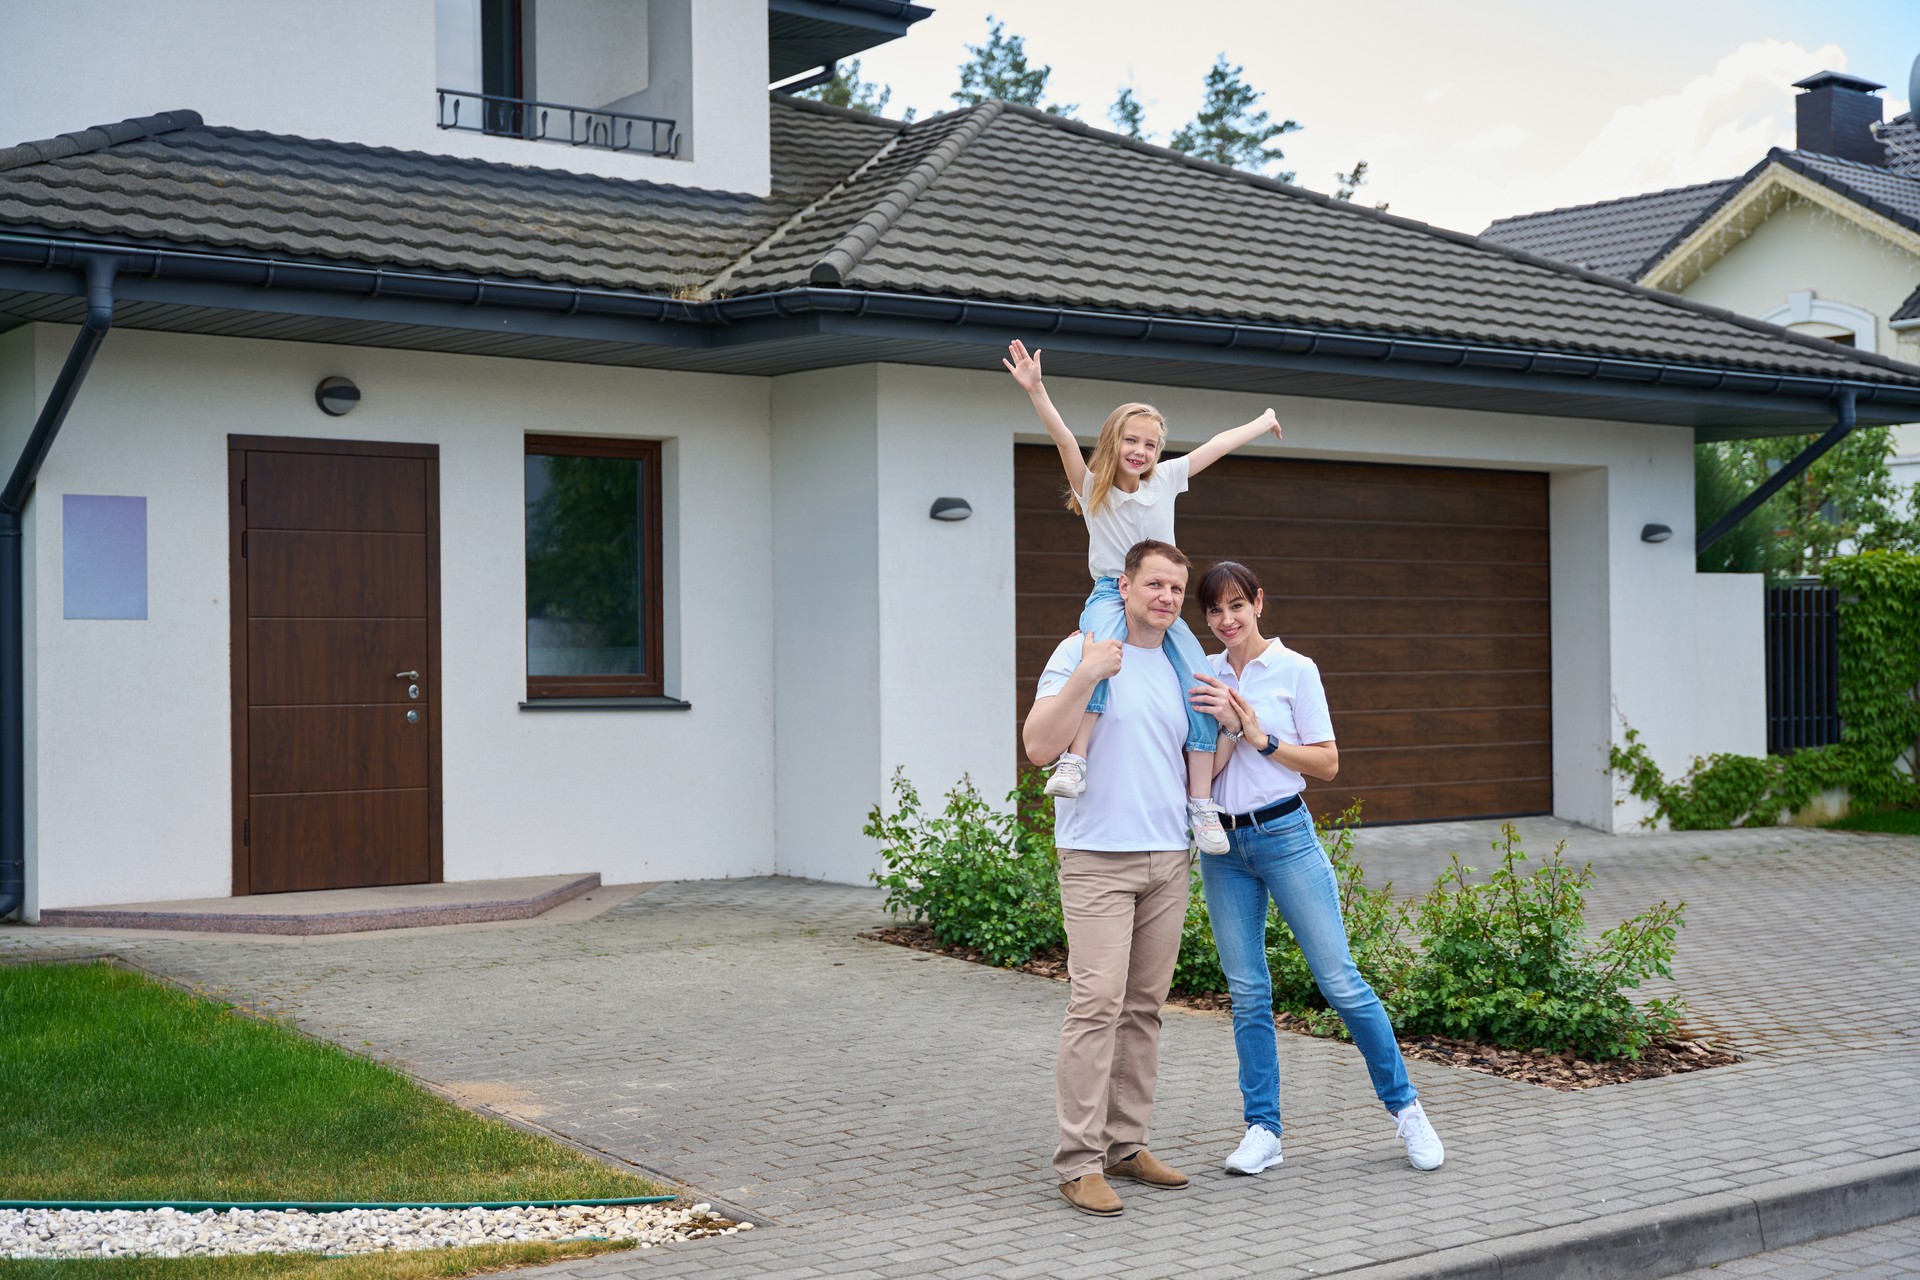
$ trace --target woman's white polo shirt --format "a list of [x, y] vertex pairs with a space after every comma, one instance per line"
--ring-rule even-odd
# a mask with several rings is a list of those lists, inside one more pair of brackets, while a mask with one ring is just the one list
[[[1223, 682], [1237, 689], [1255, 711], [1263, 731], [1290, 745], [1308, 745], [1335, 740], [1331, 718], [1318, 667], [1311, 659], [1291, 650], [1275, 637], [1261, 654], [1249, 660], [1243, 672], [1236, 676], [1225, 653], [1210, 656], [1215, 672]], [[1248, 814], [1299, 794], [1305, 787], [1305, 777], [1273, 757], [1260, 755], [1248, 742], [1238, 744], [1225, 770], [1215, 779], [1214, 798], [1226, 813]]]

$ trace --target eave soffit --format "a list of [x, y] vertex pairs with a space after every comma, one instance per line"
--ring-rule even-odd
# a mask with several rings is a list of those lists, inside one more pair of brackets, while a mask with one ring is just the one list
[[1677, 294], [1698, 280], [1736, 246], [1748, 238], [1773, 215], [1801, 202], [1815, 206], [1920, 258], [1920, 234], [1777, 161], [1767, 165], [1688, 236], [1642, 275], [1639, 284]]

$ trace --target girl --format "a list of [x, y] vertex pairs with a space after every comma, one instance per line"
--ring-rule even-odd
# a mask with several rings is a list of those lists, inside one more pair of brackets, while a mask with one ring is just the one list
[[1282, 1162], [1279, 1078], [1266, 933], [1270, 897], [1291, 929], [1321, 993], [1340, 1016], [1365, 1062], [1379, 1101], [1389, 1110], [1413, 1168], [1427, 1171], [1441, 1166], [1445, 1152], [1411, 1085], [1388, 1015], [1352, 959], [1334, 875], [1301, 797], [1306, 775], [1330, 782], [1340, 764], [1324, 690], [1315, 662], [1262, 635], [1259, 621], [1266, 602], [1254, 573], [1236, 562], [1221, 562], [1204, 574], [1197, 589], [1207, 623], [1227, 651], [1212, 658], [1215, 675], [1199, 678], [1209, 687], [1191, 700], [1214, 714], [1222, 727], [1220, 791], [1231, 828], [1229, 853], [1200, 860], [1203, 886], [1219, 957], [1230, 991], [1246, 1136], [1225, 1163], [1227, 1172], [1253, 1175]]
[[[1249, 424], [1220, 433], [1179, 459], [1158, 463], [1167, 428], [1158, 411], [1142, 403], [1126, 403], [1110, 412], [1088, 461], [1043, 387], [1039, 349], [1030, 354], [1017, 339], [1002, 362], [1030, 399], [1059, 452], [1071, 493], [1066, 507], [1084, 516], [1090, 535], [1089, 566], [1095, 584], [1080, 617], [1080, 629], [1100, 640], [1120, 639], [1127, 631], [1117, 583], [1128, 549], [1148, 538], [1173, 543], [1174, 497], [1187, 489], [1189, 479], [1228, 453], [1269, 431], [1278, 439], [1282, 434], [1271, 408]], [[1188, 816], [1197, 847], [1206, 853], [1224, 853], [1229, 846], [1211, 797], [1218, 724], [1212, 716], [1190, 709], [1188, 742]], [[1044, 790], [1050, 796], [1072, 798], [1084, 792], [1088, 742], [1096, 717], [1108, 706], [1109, 686], [1104, 680], [1096, 688], [1070, 749], [1061, 755]], [[1195, 676], [1208, 674], [1212, 667], [1183, 619], [1168, 632], [1163, 646], [1176, 671]]]

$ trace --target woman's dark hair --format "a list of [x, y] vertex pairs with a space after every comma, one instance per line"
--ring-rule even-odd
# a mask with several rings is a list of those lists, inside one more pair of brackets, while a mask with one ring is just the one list
[[1251, 603], [1261, 590], [1259, 581], [1250, 569], [1238, 562], [1225, 561], [1214, 564], [1202, 577], [1198, 587], [1198, 595], [1203, 609], [1211, 610], [1235, 590]]

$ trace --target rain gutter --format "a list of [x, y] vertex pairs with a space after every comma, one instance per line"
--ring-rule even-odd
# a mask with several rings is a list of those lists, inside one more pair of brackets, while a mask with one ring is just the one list
[[[200, 303], [244, 309], [243, 296], [253, 290], [314, 292], [377, 300], [455, 304], [471, 328], [478, 317], [501, 321], [486, 328], [556, 337], [566, 319], [602, 318], [662, 326], [667, 334], [623, 333], [629, 343], [716, 347], [754, 340], [753, 322], [833, 317], [932, 323], [945, 332], [989, 330], [997, 343], [1009, 334], [1104, 340], [1129, 349], [1151, 344], [1172, 360], [1186, 356], [1262, 364], [1276, 357], [1357, 375], [1520, 389], [1546, 381], [1590, 395], [1713, 401], [1756, 408], [1779, 399], [1833, 403], [1845, 390], [1860, 405], [1920, 410], [1920, 387], [1816, 375], [1768, 372], [1667, 361], [1287, 325], [1140, 315], [1061, 306], [818, 286], [710, 300], [520, 280], [500, 280], [367, 266], [70, 240], [20, 233], [0, 233], [0, 264], [66, 270], [90, 254], [118, 256], [125, 295], [148, 280], [239, 289]], [[514, 318], [531, 315], [549, 317], [536, 327]]]

